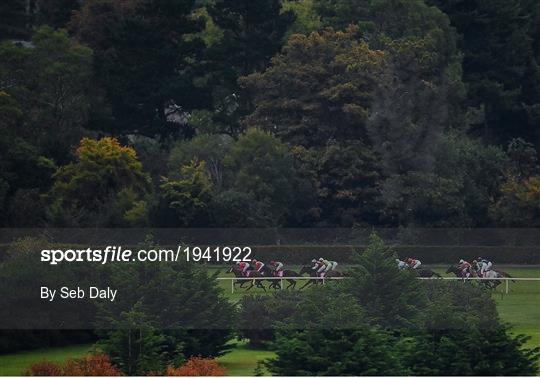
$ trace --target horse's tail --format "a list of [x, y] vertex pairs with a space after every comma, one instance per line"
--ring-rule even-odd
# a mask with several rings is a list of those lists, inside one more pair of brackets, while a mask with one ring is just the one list
[[510, 278], [513, 280], [510, 280], [514, 283], [516, 282], [510, 274], [504, 271], [499, 270], [495, 270], [495, 272], [496, 272], [502, 276], [506, 278]]

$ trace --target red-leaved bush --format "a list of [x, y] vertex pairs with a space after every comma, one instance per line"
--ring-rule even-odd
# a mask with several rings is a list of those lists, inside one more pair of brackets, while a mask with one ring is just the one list
[[191, 357], [185, 364], [177, 368], [172, 367], [168, 367], [165, 374], [167, 376], [224, 376], [225, 372], [224, 370], [215, 359], [206, 358], [198, 357]]
[[87, 355], [85, 358], [68, 361], [63, 370], [64, 376], [118, 376], [122, 375], [120, 371], [117, 368], [113, 366], [108, 356], [104, 354]]
[[123, 374], [112, 364], [108, 356], [103, 354], [93, 354], [80, 359], [69, 359], [63, 368], [61, 365], [54, 363], [45, 361], [34, 364], [25, 372], [25, 375], [36, 376], [119, 376]]
[[44, 361], [33, 364], [24, 372], [24, 375], [31, 376], [58, 376], [62, 375], [62, 371], [61, 367], [57, 364], [52, 362], [47, 361]]

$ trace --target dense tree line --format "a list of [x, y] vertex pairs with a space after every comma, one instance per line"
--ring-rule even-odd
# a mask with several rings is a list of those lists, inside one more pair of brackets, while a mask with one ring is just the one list
[[222, 0], [138, 0], [34, 1], [12, 0], [3, 3], [0, 54], [0, 196], [1, 224], [5, 226], [246, 226], [351, 226], [355, 225], [410, 226], [533, 226], [539, 223], [540, 176], [537, 159], [540, 92], [538, 9], [533, 1], [516, 0], [499, 2], [428, 0], [403, 1], [303, 0], [242, 1]]

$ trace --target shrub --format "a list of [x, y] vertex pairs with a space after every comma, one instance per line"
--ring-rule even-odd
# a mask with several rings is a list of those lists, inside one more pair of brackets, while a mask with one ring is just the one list
[[63, 375], [68, 376], [119, 376], [123, 374], [112, 364], [109, 357], [104, 354], [88, 355], [85, 358], [73, 360], [69, 360], [63, 370]]
[[218, 364], [217, 360], [208, 358], [196, 357], [191, 357], [183, 366], [176, 368], [169, 366], [166, 371], [165, 375], [168, 376], [224, 376], [225, 372], [223, 368]]
[[43, 361], [34, 364], [29, 367], [24, 373], [24, 375], [29, 376], [58, 376], [62, 375], [62, 371], [61, 367], [57, 364], [49, 361]]
[[48, 361], [44, 361], [33, 364], [25, 373], [25, 375], [34, 376], [119, 376], [123, 374], [114, 366], [112, 364], [108, 356], [103, 354], [96, 354], [94, 355], [90, 355], [80, 359], [69, 359], [64, 367], [62, 367], [58, 364]]

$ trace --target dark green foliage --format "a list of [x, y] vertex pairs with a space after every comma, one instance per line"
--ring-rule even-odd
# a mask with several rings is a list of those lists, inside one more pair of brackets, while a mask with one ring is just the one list
[[518, 371], [526, 375], [533, 374], [537, 368], [536, 363], [538, 351], [524, 349], [524, 336], [510, 336], [508, 327], [500, 323], [495, 303], [491, 298], [490, 293], [475, 285], [462, 285], [458, 282], [443, 282], [433, 281], [424, 283], [429, 305], [424, 309], [422, 316], [425, 331], [415, 331], [411, 334], [415, 341], [405, 339], [404, 345], [404, 355], [414, 374], [423, 375], [453, 375], [464, 374], [469, 375], [514, 374]]
[[[323, 328], [330, 328], [344, 330], [356, 327], [360, 323], [368, 325], [364, 311], [356, 302], [354, 297], [328, 285], [322, 287], [310, 288], [303, 291], [281, 291], [269, 296], [246, 296], [242, 299], [240, 312], [238, 316], [238, 327], [241, 335], [249, 340], [251, 345], [257, 347], [270, 346], [276, 334], [282, 335], [304, 329], [317, 330]], [[302, 286], [306, 281], [297, 283]], [[287, 285], [286, 280], [283, 285]]]
[[66, 28], [66, 27], [70, 20], [74, 11], [78, 10], [83, 2], [76, 0], [38, 0], [37, 3], [34, 19], [35, 19], [34, 23], [37, 25], [48, 25], [54, 28]]
[[168, 164], [169, 168], [170, 176], [174, 178], [178, 176], [180, 167], [189, 163], [194, 159], [198, 161], [205, 161], [205, 170], [210, 178], [215, 189], [219, 191], [224, 187], [225, 169], [223, 165], [223, 160], [225, 156], [234, 142], [232, 138], [226, 135], [219, 135], [205, 134], [201, 133], [192, 139], [176, 143], [170, 152]]
[[16, 101], [21, 109], [20, 122], [25, 126], [17, 125], [18, 129], [22, 131], [19, 136], [31, 139], [30, 143], [38, 148], [41, 153], [59, 162], [65, 162], [72, 146], [78, 143], [83, 134], [83, 127], [88, 118], [89, 108], [93, 104], [91, 82], [93, 76], [92, 65], [93, 58], [91, 50], [69, 39], [66, 31], [56, 31], [49, 27], [42, 27], [34, 34], [31, 47], [16, 46], [9, 42], [0, 45], [0, 82], [4, 91]]
[[509, 336], [507, 327], [500, 325], [490, 329], [469, 328], [466, 332], [462, 329], [437, 332], [436, 335], [430, 334], [416, 336], [413, 340], [409, 340], [406, 351], [406, 364], [411, 367], [412, 374], [419, 375], [460, 375], [475, 376], [498, 375], [535, 375], [537, 371], [535, 361], [539, 355], [538, 351], [523, 349], [526, 338], [522, 336], [514, 337]]
[[0, 41], [11, 38], [23, 38], [28, 36], [29, 32], [27, 25], [30, 16], [26, 13], [25, 0], [5, 0], [0, 3]]
[[[132, 132], [150, 136], [179, 132], [184, 125], [181, 120], [170, 118], [178, 105], [183, 110], [201, 107], [205, 100], [203, 90], [193, 84], [198, 68], [197, 61], [204, 43], [192, 34], [201, 30], [203, 25], [191, 16], [196, 0], [138, 0], [119, 2], [108, 0], [94, 0], [85, 2], [81, 10], [75, 15], [71, 27], [78, 39], [94, 49], [96, 56], [96, 70], [112, 109], [113, 123], [106, 123], [105, 126], [118, 132]], [[182, 117], [181, 111], [176, 116]]]
[[412, 327], [419, 324], [421, 310], [426, 304], [427, 300], [425, 291], [421, 281], [417, 280], [413, 272], [398, 270], [394, 260], [396, 255], [394, 251], [389, 247], [376, 235], [372, 235], [370, 245], [361, 253], [357, 253], [352, 262], [357, 265], [347, 273], [353, 279], [344, 283], [347, 289], [365, 309], [368, 316], [375, 319], [376, 323], [386, 328], [397, 328]]
[[231, 174], [229, 179], [232, 188], [237, 191], [252, 195], [255, 201], [267, 208], [272, 223], [277, 224], [284, 220], [295, 195], [294, 190], [296, 175], [292, 158], [283, 144], [272, 135], [257, 129], [250, 129], [238, 139], [224, 159], [224, 163]]
[[368, 147], [360, 142], [343, 142], [341, 143], [332, 143], [319, 153], [317, 164], [318, 196], [319, 205], [322, 212], [320, 217], [323, 224], [344, 226], [378, 224], [378, 206], [379, 194], [377, 188], [377, 181], [379, 177], [379, 171], [376, 159]]
[[169, 208], [175, 212], [178, 220], [178, 224], [185, 227], [202, 226], [208, 224], [210, 213], [211, 211], [210, 206], [212, 199], [212, 188], [210, 180], [205, 170], [206, 163], [194, 161], [181, 167], [179, 179], [174, 179], [162, 178], [162, 183], [160, 187], [163, 199]]
[[[102, 282], [98, 275], [93, 275], [97, 268], [88, 264], [69, 264], [53, 266], [40, 262], [40, 253], [42, 249], [54, 248], [56, 246], [44, 238], [27, 237], [14, 241], [3, 250], [3, 259], [0, 265], [0, 278], [3, 283], [0, 288], [0, 320], [5, 328], [11, 325], [18, 324], [17, 329], [36, 330], [44, 330], [53, 327], [57, 330], [65, 328], [74, 329], [87, 329], [94, 319], [96, 312], [95, 304], [90, 301], [79, 301], [59, 300], [53, 303], [41, 299], [39, 294], [41, 286], [52, 288], [70, 287], [98, 285]], [[41, 336], [37, 335], [37, 339], [46, 340], [45, 330]], [[63, 327], [62, 324], [70, 324], [72, 327]]]
[[539, 173], [540, 169], [538, 162], [537, 152], [532, 144], [520, 138], [517, 138], [510, 141], [507, 151], [510, 161], [509, 174], [517, 178], [524, 179]]
[[151, 371], [161, 371], [169, 364], [177, 366], [183, 359], [193, 356], [218, 357], [228, 349], [227, 343], [231, 336], [230, 326], [234, 315], [234, 309], [217, 286], [217, 281], [208, 275], [204, 268], [184, 262], [174, 264], [122, 264], [113, 268], [110, 278], [113, 285], [125, 294], [110, 306], [101, 310], [100, 314], [104, 328], [112, 326], [122, 329], [102, 333], [101, 345], [106, 349], [113, 359], [119, 362], [124, 372], [132, 374], [142, 374]]
[[359, 3], [353, 0], [339, 0], [335, 1], [323, 0], [313, 0], [313, 9], [319, 16], [323, 25], [329, 27], [333, 27], [339, 29], [344, 29], [352, 24], [356, 24], [365, 19], [367, 11], [368, 3], [369, 2]]
[[40, 189], [47, 188], [51, 181], [50, 177], [55, 168], [54, 163], [40, 154], [39, 148], [33, 143], [31, 130], [23, 122], [23, 113], [20, 106], [14, 98], [5, 92], [0, 92], [0, 207], [1, 211], [0, 224], [13, 226], [38, 225], [44, 218], [44, 205], [40, 197]]
[[382, 197], [386, 207], [384, 211], [385, 221], [408, 226], [430, 225], [438, 227], [456, 227], [467, 224], [466, 211], [462, 198], [460, 183], [434, 174], [414, 172], [401, 175], [393, 175], [386, 179], [382, 186]]
[[281, 319], [262, 325], [275, 331], [275, 340], [273, 344], [277, 357], [266, 362], [270, 371], [277, 375], [486, 375], [514, 374], [535, 375], [540, 349], [533, 350], [524, 348], [526, 338], [510, 336], [508, 328], [499, 321], [495, 304], [487, 291], [475, 285], [458, 282], [426, 281], [417, 280], [412, 272], [397, 270], [392, 251], [377, 236], [372, 235], [370, 244], [364, 253], [355, 259], [359, 266], [348, 271], [352, 280], [313, 289], [302, 298], [299, 306], [288, 306], [287, 297], [274, 297], [280, 301], [263, 300], [264, 319], [276, 319], [274, 314], [281, 314]]
[[395, 346], [395, 338], [378, 329], [367, 326], [351, 330], [338, 330], [328, 329], [299, 331], [288, 333], [276, 341], [276, 350], [277, 358], [268, 362], [267, 367], [273, 374], [283, 376], [305, 375], [320, 376], [377, 375], [407, 375], [408, 371], [401, 363], [398, 356], [399, 352]]
[[272, 58], [281, 48], [284, 36], [288, 28], [294, 20], [294, 15], [291, 11], [281, 12], [281, 0], [215, 0], [208, 10], [213, 22], [223, 31], [223, 36], [212, 48], [211, 54], [220, 60], [216, 62], [221, 71], [223, 83], [236, 86], [236, 78], [255, 72], [264, 70]]
[[101, 339], [98, 345], [111, 359], [111, 360], [120, 370], [129, 375], [143, 375], [152, 372], [163, 372], [169, 364], [174, 365], [176, 361], [183, 361], [183, 356], [179, 350], [172, 354], [167, 353], [167, 341], [165, 336], [159, 330], [152, 326], [151, 322], [145, 314], [139, 302], [131, 309], [123, 313], [122, 318], [115, 321], [108, 321], [108, 326], [118, 327], [119, 329], [107, 332], [102, 332]]
[[[452, 200], [455, 207], [458, 202], [462, 210], [461, 216], [447, 219], [457, 226], [485, 226], [490, 225], [492, 221], [489, 215], [489, 208], [498, 197], [500, 193], [508, 163], [508, 157], [501, 148], [483, 144], [477, 140], [472, 140], [460, 134], [451, 133], [443, 138], [435, 155], [436, 160], [435, 165], [437, 174], [452, 183], [448, 186], [453, 186], [460, 191]], [[440, 217], [441, 222], [446, 218]]]
[[523, 137], [534, 142], [538, 146], [539, 137], [537, 129], [540, 80], [538, 68], [538, 44], [536, 39], [538, 27], [538, 8], [535, 2], [516, 0], [497, 0], [493, 1], [471, 0], [430, 0], [429, 3], [436, 5], [448, 15], [453, 25], [461, 35], [460, 48], [464, 54], [463, 61], [464, 80], [468, 86], [468, 102], [470, 106], [479, 107], [484, 116], [474, 124], [477, 133], [497, 142], [504, 143], [512, 137]]

